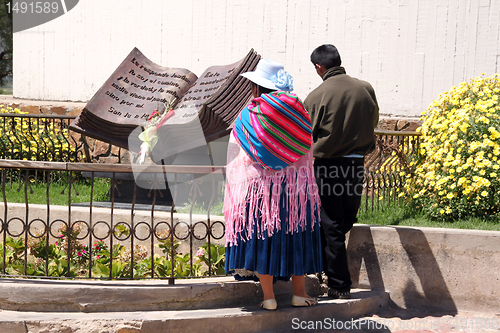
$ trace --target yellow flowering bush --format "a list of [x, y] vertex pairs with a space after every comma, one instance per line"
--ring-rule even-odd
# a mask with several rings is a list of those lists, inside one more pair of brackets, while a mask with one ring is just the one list
[[[28, 160], [59, 161], [74, 161], [76, 154], [75, 147], [69, 144], [67, 129], [60, 126], [59, 120], [53, 121], [45, 119], [13, 117], [0, 117], [0, 152], [1, 158], [9, 159]], [[0, 104], [0, 113], [28, 114], [16, 108], [6, 107]]]
[[411, 163], [412, 169], [405, 184], [406, 194], [408, 198], [417, 208], [421, 208], [431, 216], [443, 220], [453, 220], [466, 217], [486, 217], [498, 214], [500, 199], [500, 184], [498, 178], [500, 172], [500, 78], [497, 74], [491, 77], [479, 77], [468, 82], [464, 82], [439, 96], [422, 115], [423, 124], [419, 129], [422, 134], [419, 149]]

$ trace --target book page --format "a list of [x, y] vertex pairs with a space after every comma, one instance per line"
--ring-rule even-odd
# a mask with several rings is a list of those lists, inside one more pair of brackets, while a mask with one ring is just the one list
[[96, 116], [112, 123], [127, 125], [143, 125], [147, 120], [150, 114], [158, 107], [162, 111], [164, 103], [173, 102], [176, 98], [178, 103], [189, 88], [196, 81], [197, 76], [187, 69], [162, 67], [149, 60], [135, 47], [98, 91], [85, 107], [87, 111], [92, 113]]
[[184, 124], [191, 121], [197, 117], [204, 104], [208, 102], [212, 96], [217, 92], [233, 73], [242, 63], [243, 59], [233, 64], [222, 66], [212, 66], [206, 69], [200, 76], [196, 82], [185, 94], [174, 110], [174, 115], [163, 125], [178, 124]]

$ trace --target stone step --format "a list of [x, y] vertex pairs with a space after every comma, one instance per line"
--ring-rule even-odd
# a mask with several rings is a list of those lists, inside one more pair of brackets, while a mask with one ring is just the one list
[[[342, 321], [349, 322], [353, 319], [372, 314], [388, 306], [389, 296], [387, 292], [356, 289], [352, 291], [352, 300], [334, 300], [324, 297], [320, 297], [318, 306], [312, 307], [292, 307], [289, 299], [278, 300], [278, 308], [275, 312], [259, 309], [256, 302], [241, 300], [246, 305], [235, 307], [222, 307], [205, 309], [154, 311], [87, 312], [44, 312], [0, 310], [0, 332], [17, 333], [45, 332], [88, 333], [126, 333], [205, 332], [258, 332], [278, 330], [282, 333], [289, 328], [291, 332], [306, 327], [312, 322], [322, 321], [324, 328], [332, 327], [333, 321]], [[1, 297], [7, 296], [2, 290]]]
[[[168, 284], [168, 280], [124, 280], [120, 281], [96, 280], [60, 280], [20, 279], [0, 278], [0, 309], [5, 310], [43, 312], [116, 312], [206, 309], [240, 306], [246, 304], [258, 303], [263, 297], [259, 282], [249, 281], [237, 281], [232, 277], [224, 277], [193, 279], [176, 279], [173, 285]], [[278, 300], [290, 298], [292, 293], [292, 282], [278, 281], [273, 287]], [[306, 291], [311, 295], [322, 295], [321, 287], [315, 275], [306, 277]]]

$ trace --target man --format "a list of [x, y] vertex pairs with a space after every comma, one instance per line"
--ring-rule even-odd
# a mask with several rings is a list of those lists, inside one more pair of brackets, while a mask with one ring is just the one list
[[356, 216], [360, 205], [363, 186], [364, 168], [364, 157], [374, 150], [375, 144], [374, 128], [378, 125], [379, 109], [374, 90], [369, 83], [349, 76], [341, 65], [341, 59], [336, 46], [325, 44], [315, 49], [311, 55], [311, 60], [319, 76], [323, 78], [323, 83], [309, 94], [304, 103], [311, 117], [314, 146], [313, 151], [316, 179], [322, 204], [321, 219], [323, 258], [323, 267], [328, 279], [328, 296], [334, 298], [349, 299], [350, 295], [351, 280], [348, 268], [345, 241], [345, 236], [357, 220]]

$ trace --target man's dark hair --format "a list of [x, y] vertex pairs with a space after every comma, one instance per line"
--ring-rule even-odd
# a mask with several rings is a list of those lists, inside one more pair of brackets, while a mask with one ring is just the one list
[[316, 48], [312, 53], [310, 58], [312, 63], [315, 65], [318, 64], [322, 66], [326, 69], [331, 69], [329, 68], [340, 66], [341, 64], [341, 58], [339, 53], [337, 49], [334, 45], [329, 44], [325, 44]]

